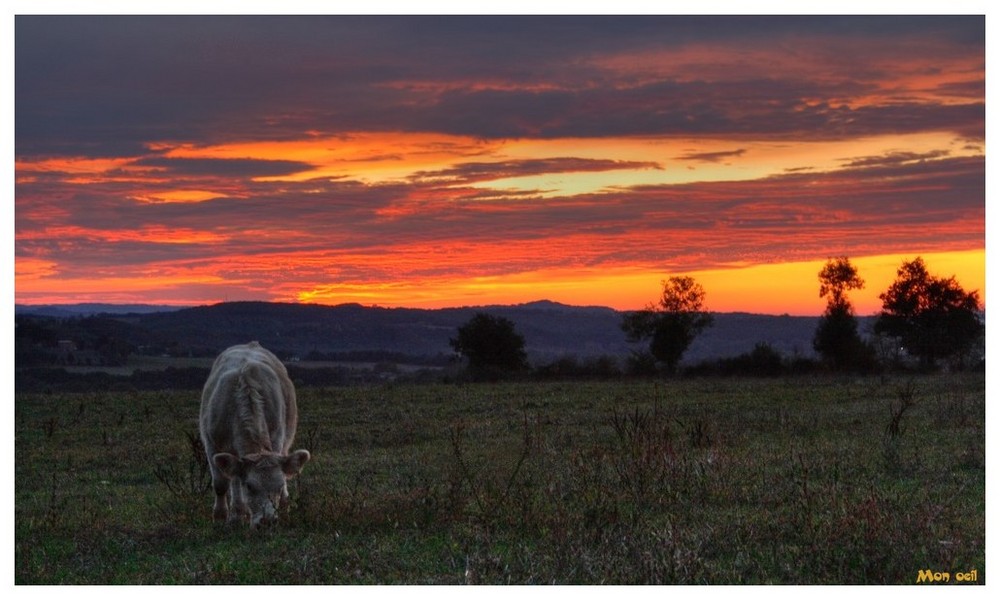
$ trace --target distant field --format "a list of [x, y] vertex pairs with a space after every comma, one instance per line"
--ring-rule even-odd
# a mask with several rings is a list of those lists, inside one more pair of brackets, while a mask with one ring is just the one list
[[193, 367], [210, 369], [215, 358], [188, 358], [182, 357], [133, 355], [128, 358], [127, 365], [121, 366], [71, 366], [63, 367], [70, 373], [88, 373], [105, 372], [114, 375], [129, 375], [138, 370], [155, 371], [164, 370], [168, 368], [184, 368]]
[[985, 583], [985, 378], [982, 374], [897, 378], [688, 379], [654, 382], [391, 386], [299, 390], [301, 419], [297, 444], [315, 455], [291, 488], [293, 506], [281, 525], [256, 534], [213, 524], [204, 465], [191, 441], [196, 435], [198, 396], [187, 391], [17, 395], [15, 399], [15, 584], [285, 583], [289, 584], [638, 583], [858, 583], [913, 584], [930, 573], [974, 574], [976, 583]]
[[[214, 357], [199, 357], [195, 358], [162, 356], [132, 355], [124, 366], [66, 366], [62, 368], [71, 373], [96, 373], [103, 372], [118, 376], [127, 376], [138, 370], [151, 371], [160, 371], [170, 368], [180, 369], [192, 367], [210, 369], [214, 361]], [[310, 361], [302, 360], [291, 363], [300, 368], [311, 369], [341, 367], [353, 369], [370, 370], [378, 366], [378, 362], [336, 361]], [[432, 369], [436, 368], [419, 365], [393, 364], [401, 372], [411, 372], [423, 369]]]

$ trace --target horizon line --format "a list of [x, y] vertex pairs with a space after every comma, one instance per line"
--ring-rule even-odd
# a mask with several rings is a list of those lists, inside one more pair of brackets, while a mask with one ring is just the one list
[[[646, 309], [618, 309], [610, 306], [591, 304], [569, 304], [544, 298], [526, 302], [505, 304], [501, 303], [490, 304], [462, 305], [429, 308], [416, 306], [388, 306], [376, 304], [365, 304], [357, 302], [347, 302], [332, 304], [317, 302], [300, 302], [250, 299], [217, 301], [208, 303], [182, 304], [139, 302], [87, 302], [65, 303], [36, 303], [14, 302], [14, 308], [54, 308], [95, 306], [118, 307], [157, 307], [165, 309], [159, 312], [212, 307], [227, 304], [258, 304], [300, 306], [313, 306], [331, 308], [355, 306], [367, 309], [438, 311], [497, 308], [516, 308], [547, 304], [574, 309], [597, 309], [608, 310], [619, 313], [637, 312]], [[720, 315], [746, 315], [778, 317], [820, 318], [822, 314], [793, 313], [789, 312], [777, 313], [757, 312], [750, 310], [709, 310], [701, 312]], [[857, 318], [877, 317], [878, 313], [856, 314]]]

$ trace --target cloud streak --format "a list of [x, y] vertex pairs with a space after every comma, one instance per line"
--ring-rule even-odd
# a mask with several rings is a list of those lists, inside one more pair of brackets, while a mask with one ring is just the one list
[[725, 159], [739, 157], [745, 155], [746, 149], [738, 149], [736, 150], [712, 152], [690, 153], [676, 157], [676, 160], [715, 163], [723, 162]]
[[448, 182], [455, 183], [471, 183], [543, 174], [594, 172], [624, 170], [663, 169], [658, 163], [652, 162], [583, 159], [569, 157], [512, 161], [482, 162], [462, 163], [449, 168], [436, 171], [419, 171], [413, 174], [412, 179], [416, 181]]
[[257, 177], [271, 177], [294, 174], [311, 170], [313, 166], [306, 163], [286, 160], [230, 159], [199, 159], [152, 157], [145, 157], [131, 163], [139, 167], [148, 167], [167, 176], [180, 176], [184, 177], [199, 176], [230, 177], [252, 178]]

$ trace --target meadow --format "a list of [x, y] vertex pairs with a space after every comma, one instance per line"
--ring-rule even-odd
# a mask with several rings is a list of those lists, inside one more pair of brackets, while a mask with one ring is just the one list
[[280, 524], [257, 532], [213, 523], [206, 467], [197, 438], [198, 392], [184, 391], [17, 394], [15, 400], [15, 584], [480, 584], [535, 583], [588, 584], [915, 584], [922, 572], [975, 574], [977, 584], [985, 584], [985, 377], [981, 373], [890, 377], [696, 378], [599, 382], [393, 385], [299, 389], [300, 422], [296, 446], [311, 450], [314, 458], [290, 487], [292, 505]]

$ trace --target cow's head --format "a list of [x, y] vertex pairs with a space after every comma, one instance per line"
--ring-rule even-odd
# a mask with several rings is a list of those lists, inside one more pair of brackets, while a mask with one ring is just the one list
[[287, 501], [286, 481], [299, 473], [304, 465], [311, 457], [307, 450], [298, 450], [286, 456], [267, 452], [240, 457], [227, 453], [218, 453], [213, 456], [214, 463], [224, 475], [230, 479], [230, 492], [232, 499], [233, 517], [237, 516], [248, 520], [251, 527], [274, 522], [277, 517], [277, 509], [280, 504]]

